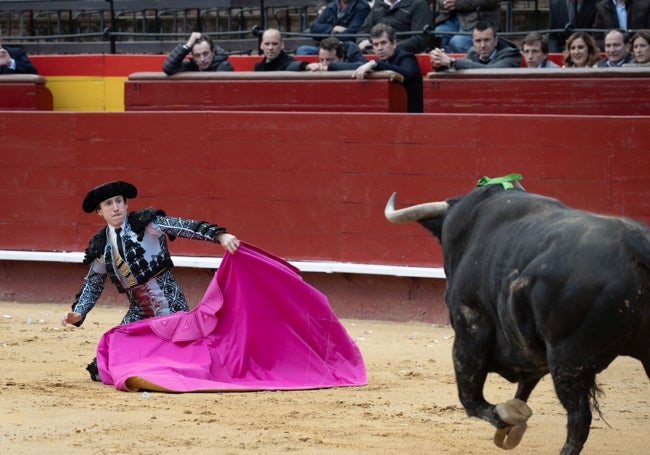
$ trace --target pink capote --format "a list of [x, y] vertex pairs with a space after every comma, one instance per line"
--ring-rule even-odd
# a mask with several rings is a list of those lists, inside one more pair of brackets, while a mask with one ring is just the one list
[[234, 256], [227, 253], [201, 301], [193, 310], [144, 320], [115, 327], [102, 335], [97, 350], [97, 363], [102, 381], [121, 390], [135, 390], [142, 389], [177, 392], [241, 390], [306, 389], [326, 387], [363, 385], [367, 383], [365, 368], [360, 351], [333, 313], [325, 296], [302, 280], [294, 267], [281, 259], [243, 242]]

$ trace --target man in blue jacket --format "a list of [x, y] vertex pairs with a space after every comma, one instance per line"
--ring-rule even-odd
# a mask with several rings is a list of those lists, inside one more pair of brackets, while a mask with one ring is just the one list
[[[320, 35], [354, 35], [358, 33], [362, 24], [370, 11], [370, 7], [367, 0], [335, 0], [327, 5], [312, 24], [309, 30], [309, 34]], [[295, 53], [298, 55], [313, 55], [318, 53], [318, 46], [312, 45], [299, 46]], [[355, 36], [336, 36], [341, 41], [355, 41]], [[317, 41], [323, 40], [324, 36], [316, 36], [313, 38]]]

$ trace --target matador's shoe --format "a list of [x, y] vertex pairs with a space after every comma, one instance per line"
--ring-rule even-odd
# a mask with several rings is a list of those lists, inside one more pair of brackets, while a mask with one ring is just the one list
[[92, 362], [87, 365], [86, 369], [89, 373], [92, 380], [94, 381], [101, 382], [101, 378], [100, 378], [96, 361], [96, 357]]

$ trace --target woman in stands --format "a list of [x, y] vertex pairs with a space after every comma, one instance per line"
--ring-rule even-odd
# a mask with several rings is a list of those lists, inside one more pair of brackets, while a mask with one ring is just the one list
[[635, 59], [634, 64], [650, 64], [650, 30], [642, 29], [638, 30], [631, 40], [631, 49], [634, 55]]
[[567, 39], [564, 52], [564, 63], [563, 67], [570, 68], [595, 67], [600, 59], [600, 50], [594, 38], [589, 34], [585, 32], [575, 32]]

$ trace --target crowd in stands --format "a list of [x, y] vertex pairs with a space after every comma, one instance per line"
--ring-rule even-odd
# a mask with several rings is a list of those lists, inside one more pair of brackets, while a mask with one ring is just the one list
[[[535, 32], [525, 36], [520, 48], [516, 43], [497, 35], [501, 12], [498, 0], [435, 0], [435, 8], [426, 0], [374, 0], [372, 4], [365, 0], [336, 0], [322, 5], [316, 19], [311, 25], [309, 31], [314, 37], [315, 45], [301, 46], [295, 51], [297, 55], [319, 55], [319, 63], [309, 63], [297, 61], [285, 51], [280, 30], [268, 29], [262, 35], [260, 50], [265, 57], [255, 65], [255, 71], [320, 71], [341, 69], [374, 68], [365, 56], [377, 53], [371, 38], [378, 24], [388, 26], [388, 36], [395, 39], [396, 49], [411, 53], [429, 52], [433, 70], [448, 70], [478, 68], [521, 67], [522, 57], [528, 68], [551, 68], [559, 66], [548, 58], [549, 52], [564, 52], [563, 67], [613, 67], [628, 64], [648, 64], [648, 32], [646, 28], [650, 28], [650, 0], [552, 0], [549, 6], [549, 28], [553, 31], [547, 35]], [[167, 75], [178, 71], [233, 70], [227, 64], [227, 53], [205, 37], [200, 38], [193, 34], [189, 41], [173, 50], [163, 67]], [[568, 32], [575, 27], [594, 27], [599, 25], [609, 27], [608, 33]], [[433, 34], [422, 33], [425, 27], [434, 24]], [[408, 79], [407, 71], [398, 65], [396, 70]], [[631, 25], [635, 27], [633, 39], [628, 38]], [[191, 51], [192, 61], [182, 61]], [[456, 58], [451, 54], [466, 54], [461, 58]], [[372, 61], [383, 61], [374, 54]]]
[[[548, 58], [549, 52], [563, 52], [563, 67], [619, 67], [625, 65], [650, 64], [650, 0], [551, 0], [549, 7], [549, 34], [531, 33], [524, 38], [521, 46], [499, 35], [500, 7], [498, 0], [376, 0], [335, 0], [324, 4], [309, 30], [314, 39], [314, 45], [298, 47], [297, 55], [318, 55], [318, 63], [297, 60], [285, 50], [284, 41], [280, 30], [269, 28], [262, 33], [260, 41], [261, 60], [255, 64], [254, 71], [321, 71], [354, 70], [353, 77], [361, 80], [372, 71], [391, 70], [402, 74], [407, 91], [409, 112], [422, 112], [422, 76], [415, 53], [429, 53], [433, 72], [477, 68], [516, 68], [522, 66], [522, 56], [528, 68], [547, 68], [560, 67]], [[173, 49], [161, 67], [168, 76], [183, 71], [233, 71], [227, 51], [216, 45], [209, 36], [195, 31], [187, 41]], [[0, 34], [0, 73], [38, 73], [21, 49], [3, 48]], [[570, 31], [579, 27], [607, 29], [607, 32]], [[434, 33], [423, 33], [427, 26], [433, 26]]]

